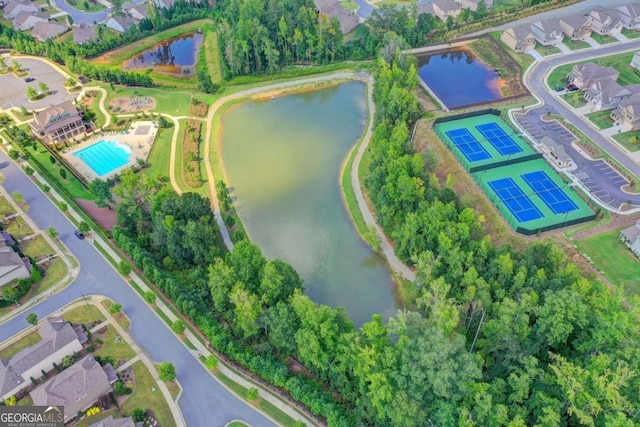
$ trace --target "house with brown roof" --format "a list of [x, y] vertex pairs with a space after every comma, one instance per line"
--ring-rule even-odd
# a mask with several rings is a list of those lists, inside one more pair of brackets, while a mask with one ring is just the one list
[[68, 140], [85, 133], [85, 127], [81, 114], [71, 101], [66, 101], [62, 103], [48, 108], [40, 112], [34, 114], [34, 119], [30, 124], [32, 130], [36, 137], [47, 143], [52, 144]]
[[335, 18], [339, 21], [340, 29], [343, 34], [349, 33], [359, 25], [359, 19], [355, 12], [344, 9], [338, 0], [314, 0], [314, 4], [320, 15], [326, 16], [330, 19]]
[[53, 363], [60, 364], [64, 357], [80, 351], [87, 340], [86, 336], [80, 327], [75, 329], [60, 316], [53, 316], [45, 319], [39, 327], [38, 332], [43, 339], [35, 344], [26, 348], [8, 359], [0, 359], [0, 395], [4, 400], [30, 384], [30, 378], [36, 379], [42, 377], [42, 371], [48, 371], [54, 368]]
[[616, 126], [625, 124], [629, 131], [636, 131], [640, 130], [640, 93], [634, 93], [628, 98], [620, 102], [620, 104], [612, 111], [610, 116]]
[[80, 26], [73, 29], [73, 38], [75, 44], [83, 44], [89, 41], [93, 41], [98, 39], [96, 29], [96, 27], [91, 25], [81, 24]]
[[14, 29], [21, 31], [26, 31], [35, 27], [36, 24], [40, 22], [44, 23], [49, 21], [50, 17], [49, 13], [45, 12], [32, 13], [23, 11], [18, 14], [13, 20]]
[[567, 17], [561, 18], [559, 22], [565, 36], [573, 40], [583, 40], [591, 35], [591, 21], [586, 15], [573, 15]]
[[78, 412], [86, 410], [102, 396], [112, 391], [112, 382], [104, 368], [94, 359], [92, 355], [88, 355], [43, 384], [32, 390], [30, 394], [33, 400], [33, 404], [39, 406], [65, 406], [65, 421], [75, 417]]
[[536, 40], [531, 30], [530, 26], [520, 26], [516, 27], [510, 28], [502, 32], [501, 41], [516, 52], [524, 52], [530, 49], [534, 49], [536, 44]]
[[614, 34], [620, 32], [622, 25], [617, 9], [606, 10], [600, 7], [596, 7], [588, 16], [590, 20], [592, 31], [604, 36]]
[[636, 224], [632, 226], [622, 230], [619, 235], [620, 240], [636, 255], [636, 257], [640, 258], [640, 219]]
[[597, 111], [614, 109], [625, 99], [629, 98], [633, 93], [627, 88], [619, 84], [616, 80], [610, 79], [603, 79], [593, 82], [585, 92], [584, 97], [588, 104], [594, 106]]
[[114, 419], [112, 415], [108, 417], [95, 423], [90, 425], [89, 427], [141, 427], [142, 424], [138, 423], [134, 423], [132, 417], [128, 417], [124, 418]]
[[558, 19], [550, 19], [536, 22], [531, 25], [531, 30], [536, 40], [544, 46], [555, 46], [563, 42], [564, 34]]
[[628, 4], [630, 5], [621, 6], [615, 9], [618, 11], [618, 17], [620, 20], [623, 27], [629, 30], [640, 30], [640, 4]]
[[40, 6], [34, 3], [34, 2], [18, 0], [12, 0], [5, 6], [4, 11], [4, 17], [8, 20], [13, 20], [19, 13], [24, 12], [34, 14], [40, 12]]
[[30, 277], [31, 271], [31, 263], [27, 257], [23, 258], [18, 255], [9, 244], [13, 243], [11, 237], [3, 234], [0, 238], [0, 287], [1, 287], [17, 279], [25, 279]]
[[606, 79], [617, 81], [619, 75], [619, 71], [612, 67], [602, 67], [592, 62], [586, 62], [588, 63], [579, 64], [574, 66], [567, 76], [567, 82], [572, 83], [581, 90], [586, 91], [594, 82]]
[[450, 15], [452, 19], [456, 19], [462, 11], [462, 7], [458, 4], [452, 0], [433, 0], [433, 7], [435, 15], [442, 21], [445, 22]]
[[69, 29], [68, 25], [59, 24], [55, 22], [38, 22], [34, 27], [32, 31], [32, 36], [37, 40], [43, 42], [49, 39], [52, 39], [61, 35], [68, 31]]

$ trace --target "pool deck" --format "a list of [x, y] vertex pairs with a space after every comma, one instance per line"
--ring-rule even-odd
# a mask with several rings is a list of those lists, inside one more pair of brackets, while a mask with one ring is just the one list
[[[158, 127], [156, 123], [152, 121], [135, 121], [126, 132], [104, 132], [97, 134], [73, 147], [60, 152], [60, 154], [66, 161], [70, 165], [81, 175], [89, 181], [97, 179], [106, 180], [118, 174], [123, 170], [136, 164], [138, 159], [147, 160], [149, 154], [157, 133]], [[126, 146], [132, 151], [128, 163], [109, 172], [99, 177], [96, 172], [83, 161], [79, 158], [73, 155], [76, 153], [102, 140], [115, 141]]]

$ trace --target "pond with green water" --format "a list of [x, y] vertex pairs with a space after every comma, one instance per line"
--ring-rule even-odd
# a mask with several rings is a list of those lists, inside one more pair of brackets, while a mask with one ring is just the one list
[[343, 306], [357, 326], [368, 320], [373, 313], [381, 313], [387, 319], [398, 307], [392, 280], [383, 260], [363, 242], [351, 220], [344, 203], [339, 180], [343, 163], [363, 132], [367, 117], [364, 82], [350, 82], [335, 87], [260, 101], [247, 102], [234, 107], [223, 114], [221, 122], [221, 152], [227, 183], [239, 214], [252, 241], [259, 245], [268, 259], [278, 258], [291, 264], [304, 279], [306, 292], [314, 301], [335, 307]]

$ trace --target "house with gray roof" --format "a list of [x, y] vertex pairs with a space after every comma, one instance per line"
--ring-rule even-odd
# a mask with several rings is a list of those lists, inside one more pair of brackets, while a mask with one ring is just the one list
[[531, 49], [535, 49], [536, 41], [530, 26], [518, 26], [516, 27], [510, 28], [504, 31], [501, 36], [501, 41], [516, 52], [524, 52]]
[[81, 24], [80, 26], [73, 29], [73, 38], [75, 44], [83, 44], [87, 42], [97, 40], [98, 38], [95, 26]]
[[639, 71], [640, 71], [640, 51], [636, 52], [635, 52], [629, 65]]
[[562, 18], [561, 18], [559, 22], [565, 36], [573, 40], [583, 40], [591, 35], [591, 21], [587, 16], [583, 15], [574, 15]]
[[33, 2], [27, 1], [16, 0], [12, 0], [5, 6], [4, 11], [4, 17], [8, 20], [13, 20], [19, 13], [24, 12], [34, 14], [40, 12], [40, 6], [39, 6]]
[[114, 30], [123, 33], [131, 27], [138, 24], [139, 20], [136, 19], [130, 16], [124, 16], [116, 15], [108, 19], [105, 23], [106, 26]]
[[603, 79], [592, 83], [590, 87], [585, 92], [584, 97], [588, 104], [594, 106], [597, 111], [614, 109], [625, 99], [630, 97], [632, 93], [629, 89], [619, 84], [616, 80], [610, 79]]
[[545, 156], [554, 163], [560, 168], [567, 168], [571, 167], [572, 163], [572, 159], [566, 152], [563, 146], [555, 142], [547, 136], [545, 136], [540, 140], [541, 144], [540, 148], [545, 155]]
[[640, 219], [636, 224], [632, 226], [622, 230], [619, 235], [620, 240], [636, 255], [636, 257], [640, 258]]
[[563, 42], [564, 34], [558, 19], [550, 19], [536, 22], [531, 25], [531, 30], [536, 40], [544, 46], [555, 46]]
[[593, 83], [604, 79], [617, 80], [619, 76], [619, 71], [612, 67], [602, 67], [593, 62], [586, 62], [588, 63], [579, 64], [574, 66], [567, 76], [568, 83], [572, 83], [577, 86], [581, 90], [586, 91]]
[[131, 17], [137, 20], [141, 20], [147, 18], [149, 13], [148, 6], [146, 3], [137, 4], [133, 3], [127, 3], [123, 5], [123, 10], [127, 12]]
[[13, 20], [14, 29], [21, 31], [26, 31], [35, 27], [36, 24], [40, 22], [48, 22], [50, 18], [49, 13], [45, 12], [32, 13], [23, 11], [18, 14]]
[[31, 271], [31, 264], [28, 258], [23, 258], [15, 252], [13, 248], [9, 246], [13, 240], [10, 235], [4, 236], [4, 233], [0, 238], [0, 287], [6, 285], [16, 279], [25, 279], [30, 277]]
[[634, 93], [628, 98], [620, 102], [620, 104], [612, 111], [610, 116], [616, 126], [625, 124], [629, 131], [636, 131], [640, 130], [640, 93]]
[[592, 31], [604, 36], [619, 33], [622, 27], [622, 23], [620, 19], [618, 11], [615, 9], [606, 10], [600, 7], [596, 7], [588, 16], [590, 20]]
[[616, 9], [618, 13], [618, 17], [620, 20], [623, 27], [629, 30], [640, 30], [640, 4], [628, 4], [630, 5], [621, 6]]
[[454, 20], [458, 17], [462, 10], [461, 6], [452, 0], [433, 0], [433, 7], [435, 15], [442, 21], [445, 22], [450, 15]]
[[37, 40], [43, 42], [49, 39], [55, 38], [63, 34], [69, 30], [68, 26], [63, 24], [59, 24], [55, 22], [38, 22], [34, 27], [32, 31], [32, 36]]
[[30, 383], [30, 378], [40, 379], [42, 370], [48, 371], [54, 368], [53, 363], [60, 364], [64, 357], [80, 351], [87, 339], [81, 327], [75, 329], [60, 316], [46, 318], [39, 327], [38, 332], [43, 339], [35, 344], [26, 348], [8, 359], [0, 359], [0, 394], [3, 400], [13, 395]]
[[486, 8], [486, 9], [490, 9], [493, 5], [493, 0], [456, 0], [460, 5], [463, 9], [468, 9], [475, 12], [477, 10], [479, 3], [483, 3]]
[[174, 5], [176, 0], [153, 0], [154, 3], [157, 7], [167, 9], [173, 6]]
[[90, 425], [89, 427], [139, 427], [142, 425], [139, 423], [134, 423], [132, 417], [114, 419], [112, 415], [108, 417], [95, 423]]
[[32, 390], [30, 394], [33, 400], [33, 404], [39, 406], [65, 406], [65, 422], [75, 417], [78, 412], [86, 410], [102, 396], [112, 391], [112, 385], [103, 367], [94, 359], [92, 355], [88, 355], [43, 384]]

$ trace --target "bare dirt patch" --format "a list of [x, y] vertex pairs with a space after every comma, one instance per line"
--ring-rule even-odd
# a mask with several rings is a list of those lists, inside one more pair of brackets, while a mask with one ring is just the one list
[[156, 102], [155, 98], [146, 96], [141, 96], [139, 97], [120, 97], [110, 100], [109, 105], [113, 111], [125, 113], [129, 112], [146, 111], [154, 110], [156, 107]]

